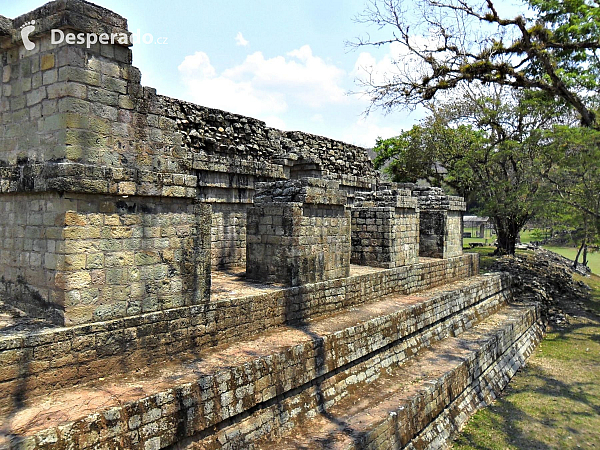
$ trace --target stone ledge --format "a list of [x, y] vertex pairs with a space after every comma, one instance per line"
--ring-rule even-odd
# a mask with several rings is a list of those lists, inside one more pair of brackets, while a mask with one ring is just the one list
[[[236, 300], [226, 300], [207, 305], [195, 306], [148, 314], [141, 316], [69, 328], [50, 329], [3, 338], [0, 342], [1, 356], [7, 363], [2, 372], [0, 386], [7, 395], [0, 401], [0, 409], [10, 408], [11, 402], [10, 392], [27, 381], [29, 395], [37, 395], [63, 387], [136, 368], [143, 368], [155, 360], [191, 350], [195, 352], [205, 351], [217, 345], [225, 345], [247, 339], [285, 324], [287, 307], [280, 291], [269, 295], [259, 295]], [[416, 326], [409, 313], [419, 311], [426, 314], [420, 323], [424, 323], [436, 302], [447, 301], [460, 292], [479, 300], [483, 298], [506, 290], [506, 279], [499, 277], [481, 277], [442, 289], [437, 289], [416, 298], [428, 301], [416, 309], [404, 309], [401, 330], [409, 326]], [[262, 302], [266, 303], [260, 308], [251, 307]], [[65, 354], [63, 358], [54, 359], [57, 354]], [[28, 367], [26, 372], [21, 371], [23, 367]]]
[[33, 192], [45, 192], [50, 191], [80, 193], [120, 195], [156, 196], [188, 198], [197, 198], [196, 188], [198, 181], [196, 175], [160, 172], [152, 172], [138, 169], [116, 168], [65, 162], [45, 162], [43, 163], [30, 163], [18, 166], [8, 167], [0, 167], [0, 193]]
[[[185, 362], [178, 386], [156, 393], [142, 388], [142, 398], [128, 402], [121, 406], [106, 404], [103, 410], [55, 429], [47, 429], [49, 422], [45, 421], [33, 427], [43, 426], [47, 430], [36, 433], [38, 441], [42, 436], [54, 435], [63, 444], [72, 443], [82, 448], [88, 448], [79, 439], [93, 439], [88, 445], [121, 441], [129, 448], [136, 448], [155, 438], [160, 438], [161, 445], [167, 445], [177, 438], [206, 429], [259, 404], [273, 400], [279, 395], [289, 391], [293, 398], [296, 388], [304, 389], [315, 377], [336, 373], [341, 366], [346, 370], [355, 365], [365, 363], [395, 345], [404, 337], [411, 336], [401, 360], [418, 351], [423, 346], [470, 327], [506, 301], [507, 293], [498, 289], [496, 282], [501, 277], [481, 277], [481, 281], [458, 289], [448, 288], [430, 297], [407, 298], [408, 303], [404, 309], [397, 310], [404, 300], [390, 300], [385, 308], [375, 306], [317, 322], [304, 329], [283, 329], [274, 334], [268, 334], [237, 346], [222, 346], [212, 353], [204, 354], [198, 363]], [[161, 384], [149, 379], [139, 382], [151, 389], [160, 389]], [[81, 400], [81, 395], [55, 392], [64, 403], [73, 395]], [[99, 435], [89, 434], [91, 429], [104, 430]], [[17, 413], [12, 424], [17, 427], [20, 419]], [[197, 380], [190, 383], [184, 383], [186, 377]], [[178, 426], [178, 417], [188, 418]], [[110, 392], [113, 388], [106, 386], [101, 392]], [[415, 340], [413, 333], [425, 333]], [[142, 417], [141, 424], [134, 420], [136, 416]], [[483, 290], [482, 284], [491, 283]], [[200, 364], [193, 371], [194, 364]]]
[[[236, 427], [230, 426], [218, 431], [218, 441], [243, 446], [251, 442], [263, 449], [290, 448], [311, 448], [321, 442], [335, 443], [335, 448], [353, 449], [376, 448], [445, 448], [446, 432], [452, 432], [452, 427], [443, 428], [444, 420], [460, 422], [465, 420], [470, 411], [461, 409], [465, 400], [480, 401], [480, 391], [489, 398], [490, 387], [497, 393], [522, 364], [542, 337], [543, 329], [537, 308], [530, 307], [510, 307], [494, 315], [456, 337], [446, 339], [407, 362], [395, 360], [382, 366], [387, 369], [377, 381], [370, 383], [353, 381], [361, 386], [337, 404], [327, 401], [328, 394], [308, 412], [302, 401], [295, 403], [303, 411], [292, 417], [283, 417], [275, 411], [263, 419], [272, 428], [267, 432], [264, 427], [253, 433], [247, 433], [249, 423]], [[206, 439], [193, 441], [208, 446], [215, 441]], [[323, 384], [318, 390], [326, 394], [331, 385]], [[306, 418], [298, 419], [298, 414], [306, 414]], [[259, 417], [245, 420], [260, 421]], [[273, 436], [279, 429], [281, 436]], [[293, 426], [300, 420], [301, 426]], [[277, 405], [286, 411], [286, 406]], [[457, 420], [452, 414], [460, 415]]]
[[295, 180], [286, 180], [270, 182], [262, 182], [256, 183], [256, 191], [254, 197], [254, 205], [259, 206], [275, 203], [331, 205], [340, 206], [346, 206], [346, 192], [339, 190], [339, 183], [335, 181], [316, 178], [303, 178]]

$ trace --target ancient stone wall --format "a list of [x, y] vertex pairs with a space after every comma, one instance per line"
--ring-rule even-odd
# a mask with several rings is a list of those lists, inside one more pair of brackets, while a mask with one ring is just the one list
[[[481, 314], [486, 315], [498, 310], [505, 300], [505, 293], [492, 290], [493, 280], [487, 279], [478, 286], [488, 293], [480, 296], [471, 291], [429, 295], [423, 308], [388, 309], [384, 316], [351, 328], [322, 334], [314, 340], [302, 333], [280, 331], [274, 336], [290, 340], [289, 345], [269, 341], [241, 343], [240, 348], [250, 350], [238, 355], [233, 364], [208, 355], [205, 371], [192, 383], [183, 382], [134, 401], [111, 405], [100, 413], [84, 416], [61, 427], [47, 428], [21, 441], [33, 445], [47, 439], [63, 447], [77, 442], [83, 448], [120, 443], [129, 448], [165, 447], [177, 443], [183, 447], [219, 448], [223, 446], [245, 447], [255, 443], [263, 449], [276, 444], [273, 440], [293, 428], [296, 442], [308, 436], [302, 425], [310, 427], [310, 420], [352, 401], [352, 389], [377, 395], [374, 391], [391, 382], [406, 384], [405, 397], [387, 399], [398, 403], [396, 414], [386, 414], [380, 425], [375, 421], [362, 436], [363, 442], [377, 443], [379, 438], [393, 441], [396, 446], [434, 438], [446, 429], [425, 428], [434, 417], [462, 420], [460, 404], [463, 400], [476, 401], [476, 388], [480, 385], [488, 400], [497, 385], [503, 386], [541, 336], [536, 310], [530, 307], [508, 310], [512, 317], [508, 323], [489, 325], [485, 331], [469, 332]], [[464, 333], [465, 337], [459, 340], [465, 348], [460, 351], [447, 346], [448, 358], [438, 362], [450, 368], [443, 376], [431, 378], [435, 373], [419, 355], [423, 348], [453, 335]], [[399, 413], [404, 420], [390, 429], [389, 424]], [[428, 380], [426, 386], [417, 378], [420, 374]], [[483, 347], [473, 348], [474, 340]], [[412, 384], [418, 385], [419, 390], [410, 389]], [[446, 414], [447, 408], [456, 414]], [[258, 355], [255, 346], [261, 345]]]
[[379, 267], [391, 268], [416, 263], [418, 259], [419, 231], [419, 215], [416, 198], [413, 198], [408, 190], [382, 190], [361, 193], [356, 199], [351, 210], [352, 216], [352, 253], [351, 262], [355, 264]]
[[350, 269], [350, 213], [346, 208], [346, 194], [339, 190], [339, 183], [332, 181], [326, 181], [313, 178], [300, 178], [302, 179], [259, 184], [254, 199], [254, 205], [248, 211], [247, 248], [246, 274], [248, 278], [261, 281], [281, 283], [293, 286], [347, 277]]
[[[187, 433], [198, 432], [281, 394], [288, 398], [297, 394], [297, 388], [324, 374], [334, 375], [341, 367], [346, 372], [333, 379], [338, 385], [333, 396], [340, 395], [345, 388], [344, 381], [360, 372], [370, 373], [373, 380], [380, 376], [379, 371], [386, 366], [385, 360], [401, 362], [422, 347], [460, 330], [470, 328], [478, 316], [495, 311], [504, 303], [509, 294], [505, 278], [496, 277], [483, 277], [452, 292], [435, 291], [425, 294], [424, 303], [414, 306], [398, 304], [388, 308], [384, 317], [378, 317], [343, 332], [329, 334], [316, 341], [301, 332], [302, 340], [289, 347], [275, 347], [276, 354], [269, 359], [253, 356], [252, 352], [244, 352], [244, 360], [220, 361], [228, 367], [216, 367], [202, 376], [193, 386], [187, 385], [189, 400], [186, 408], [202, 405], [189, 414], [192, 423]], [[112, 337], [107, 333], [97, 333], [93, 339], [78, 332], [86, 328], [75, 328], [76, 333], [64, 334], [68, 339], [58, 344], [54, 333], [40, 333], [34, 348], [40, 354], [49, 357], [53, 349], [62, 348], [75, 361], [97, 349], [98, 359], [89, 362], [90, 366], [79, 365], [79, 379], [85, 373], [98, 378], [98, 369], [107, 371], [106, 358], [133, 335], [129, 329], [122, 330], [123, 337]], [[35, 387], [43, 388], [42, 382], [57, 387], [69, 382], [69, 375], [73, 378], [77, 377], [76, 367], [59, 359], [65, 365], [59, 369], [36, 374], [28, 380], [28, 393], [32, 393]], [[126, 420], [136, 415], [136, 410], [144, 414], [161, 405], [147, 400], [140, 402], [129, 402], [123, 407], [129, 410], [122, 417]], [[23, 351], [19, 349], [4, 356], [15, 361], [2, 372], [6, 377], [27, 366], [23, 360]], [[163, 427], [145, 427], [152, 419], [143, 424], [146, 430], [142, 442], [157, 436], [173, 436], [175, 430]], [[170, 409], [166, 402], [164, 411], [156, 419], [170, 422], [179, 411]], [[120, 371], [129, 361], [113, 358], [111, 366]], [[75, 436], [89, 436], [89, 427], [83, 427]], [[305, 407], [312, 409], [318, 407], [312, 399]], [[8, 384], [2, 384], [3, 392], [12, 392]], [[150, 340], [154, 336], [146, 331], [143, 338]], [[365, 355], [376, 360], [366, 365]], [[251, 341], [257, 334], [251, 334], [245, 337]], [[390, 349], [391, 344], [400, 345], [398, 349]], [[129, 429], [127, 425], [120, 430], [124, 433]], [[17, 393], [19, 384], [13, 383]], [[284, 330], [272, 329], [279, 334]], [[321, 362], [315, 361], [320, 353]], [[290, 411], [295, 407], [286, 404]], [[177, 346], [175, 337], [172, 345]], [[96, 420], [103, 420], [100, 414]]]
[[248, 204], [244, 203], [229, 203], [217, 202], [211, 204], [212, 210], [211, 243], [211, 261], [215, 268], [226, 268], [243, 266], [246, 261], [246, 244], [247, 212]]
[[100, 321], [204, 302], [208, 299], [210, 288], [210, 266], [207, 262], [210, 249], [210, 212], [208, 207], [184, 199], [161, 203], [150, 197], [129, 197], [93, 196], [84, 194], [26, 193], [5, 195], [0, 198], [0, 232], [3, 236], [0, 257], [4, 266], [0, 287], [3, 299], [33, 316], [66, 325]]
[[417, 195], [420, 215], [419, 224], [419, 255], [428, 257], [443, 258], [462, 255], [462, 234], [463, 228], [462, 213], [467, 209], [464, 200], [460, 197], [445, 195], [442, 189], [431, 187], [421, 188], [413, 186], [413, 195]]

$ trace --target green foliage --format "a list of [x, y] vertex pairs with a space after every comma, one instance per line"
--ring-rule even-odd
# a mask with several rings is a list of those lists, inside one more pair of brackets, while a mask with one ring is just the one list
[[375, 150], [377, 154], [376, 166], [384, 168], [394, 181], [413, 182], [422, 179], [434, 185], [448, 185], [470, 202], [477, 204], [477, 212], [492, 218], [498, 232], [499, 244], [504, 252], [513, 253], [515, 241], [519, 231], [540, 207], [537, 196], [541, 184], [540, 167], [543, 157], [545, 135], [541, 128], [557, 120], [554, 111], [541, 106], [541, 102], [534, 100], [535, 96], [511, 91], [476, 91], [464, 91], [461, 100], [432, 109], [432, 115], [420, 124], [394, 138], [378, 141]]
[[[476, 131], [469, 125], [460, 125], [454, 128], [450, 127], [445, 120], [434, 116], [421, 125], [416, 125], [410, 130], [396, 137], [377, 141], [375, 151], [377, 155], [374, 163], [376, 168], [380, 168], [389, 163], [384, 169], [394, 181], [405, 182], [416, 182], [420, 179], [425, 179], [435, 186], [440, 186], [444, 183], [451, 186], [461, 195], [466, 196], [474, 189], [472, 168], [468, 157], [475, 154], [484, 144], [485, 138], [481, 132]], [[447, 173], [446, 166], [453, 169]]]
[[564, 221], [571, 224], [578, 224], [585, 229], [588, 241], [598, 240], [600, 236], [600, 131], [582, 127], [556, 126], [544, 133], [543, 175], [546, 182], [540, 196], [542, 201], [555, 203], [554, 209], [559, 209]]
[[421, 104], [427, 104], [441, 92], [452, 91], [475, 81], [537, 92], [559, 101], [576, 111], [583, 125], [587, 127], [598, 127], [595, 117], [596, 106], [590, 94], [598, 93], [600, 76], [600, 61], [597, 53], [600, 49], [600, 9], [598, 0], [528, 0], [522, 7], [528, 13], [507, 18], [499, 12], [500, 1], [488, 0], [370, 0], [370, 6], [358, 20], [376, 25], [383, 30], [388, 30], [388, 37], [380, 40], [359, 40], [355, 46], [399, 44], [411, 58], [409, 65], [401, 58], [395, 61], [396, 67], [384, 77], [371, 76], [361, 81], [372, 102], [372, 107], [381, 107], [388, 110]]

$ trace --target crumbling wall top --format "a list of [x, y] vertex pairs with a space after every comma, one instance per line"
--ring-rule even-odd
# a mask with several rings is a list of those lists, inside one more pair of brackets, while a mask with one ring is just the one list
[[71, 29], [86, 33], [91, 33], [99, 35], [103, 33], [112, 34], [126, 33], [129, 37], [127, 20], [113, 11], [83, 0], [56, 0], [46, 4], [14, 19], [10, 19], [0, 16], [0, 35], [9, 36], [12, 43], [20, 42], [19, 28], [27, 22], [35, 20], [35, 31], [31, 33], [32, 38], [49, 32], [53, 29]]
[[[416, 209], [417, 205], [417, 199], [411, 195], [411, 191], [407, 189], [398, 189], [392, 186], [387, 186], [379, 185], [378, 190], [372, 191], [360, 192], [356, 197], [354, 203], [354, 207], [383, 207], [406, 208]], [[384, 189], [380, 188], [387, 187]]]
[[418, 199], [419, 208], [422, 209], [435, 210], [433, 209], [456, 211], [466, 211], [466, 204], [463, 197], [446, 195], [441, 187], [429, 187], [415, 186], [413, 193]]
[[301, 179], [257, 183], [254, 199], [254, 204], [275, 203], [296, 203], [330, 205], [337, 205], [344, 206], [346, 203], [346, 193], [340, 189], [339, 183], [335, 181], [312, 178], [299, 178]]

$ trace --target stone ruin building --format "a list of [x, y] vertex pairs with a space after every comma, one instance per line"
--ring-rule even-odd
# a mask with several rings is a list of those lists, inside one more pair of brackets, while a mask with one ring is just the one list
[[[0, 74], [0, 298], [4, 305], [0, 335], [0, 447], [60, 449], [259, 448], [438, 448], [451, 438], [474, 411], [494, 399], [542, 338], [543, 326], [536, 305], [511, 304], [511, 281], [505, 274], [478, 275], [478, 254], [463, 254], [461, 237], [463, 200], [436, 189], [385, 183], [378, 177], [364, 149], [318, 136], [269, 128], [261, 121], [162, 96], [142, 85], [128, 45], [51, 45], [50, 29], [88, 33], [129, 33], [124, 17], [82, 0], [57, 0], [12, 20], [0, 16], [1, 69]], [[33, 50], [25, 49], [19, 30], [34, 21]]]

